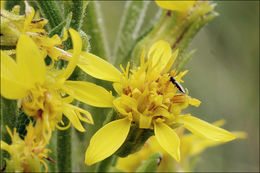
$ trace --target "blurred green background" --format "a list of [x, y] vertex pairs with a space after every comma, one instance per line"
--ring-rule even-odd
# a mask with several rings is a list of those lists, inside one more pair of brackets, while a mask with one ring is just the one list
[[[216, 1], [217, 5], [215, 11], [220, 15], [212, 20], [207, 26], [203, 28], [191, 43], [190, 50], [196, 49], [197, 51], [186, 67], [190, 71], [184, 78], [185, 82], [183, 86], [189, 89], [190, 95], [201, 100], [203, 104], [198, 108], [190, 108], [190, 111], [196, 116], [209, 122], [213, 122], [224, 118], [227, 122], [224, 128], [231, 131], [236, 130], [244, 131], [248, 134], [248, 138], [244, 140], [236, 140], [214, 148], [210, 148], [200, 155], [201, 159], [195, 170], [196, 171], [226, 171], [259, 171], [259, 1]], [[106, 35], [107, 35], [110, 51], [113, 52], [114, 45], [124, 7], [124, 2], [116, 1], [100, 2], [102, 8], [104, 19]], [[151, 21], [158, 7], [151, 1], [145, 23], [142, 27], [145, 28]]]

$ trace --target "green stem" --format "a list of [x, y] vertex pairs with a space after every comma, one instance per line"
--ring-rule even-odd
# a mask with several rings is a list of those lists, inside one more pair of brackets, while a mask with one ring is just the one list
[[50, 153], [48, 153], [48, 157], [52, 160], [56, 162], [55, 163], [50, 161], [47, 162], [48, 166], [49, 173], [50, 172], [56, 172], [57, 170], [57, 165], [56, 161], [57, 159], [56, 152], [54, 152], [58, 149], [56, 148], [57, 144], [57, 132], [55, 132], [57, 131], [53, 132], [49, 145], [46, 148], [50, 149], [52, 152]]
[[125, 62], [129, 61], [129, 56], [127, 56], [134, 45], [136, 39], [140, 36], [139, 32], [144, 20], [145, 15], [147, 10], [147, 8], [150, 2], [148, 1], [127, 1], [125, 5], [124, 13], [122, 18], [120, 27], [116, 42], [114, 53], [113, 57], [115, 58], [115, 63], [114, 63], [117, 67], [122, 63], [122, 59]]
[[40, 11], [44, 18], [48, 19], [48, 24], [46, 25], [50, 27], [47, 28], [50, 29], [54, 28], [60, 24], [63, 20], [62, 15], [57, 3], [54, 1], [46, 1], [40, 0], [42, 1], [35, 1], [37, 5], [40, 10]]
[[107, 59], [110, 55], [108, 49], [107, 42], [105, 34], [103, 30], [104, 28], [102, 18], [102, 14], [100, 8], [99, 2], [94, 1], [90, 1], [87, 7], [83, 25], [82, 28], [82, 30], [92, 37], [90, 39], [91, 51], [90, 49], [91, 53], [92, 53], [104, 59]]
[[165, 10], [162, 14], [161, 20], [155, 25], [151, 32], [147, 34], [144, 38], [137, 43], [131, 54], [131, 58], [132, 58], [135, 65], [139, 65], [139, 58], [141, 53], [143, 49], [149, 50], [152, 44], [159, 40], [163, 40], [167, 41], [171, 45], [173, 50], [179, 49], [179, 55], [177, 58], [175, 65], [181, 63], [185, 57], [182, 55], [186, 54], [187, 48], [192, 39], [205, 24], [213, 18], [214, 14], [210, 13], [213, 10], [214, 6], [212, 6], [210, 2], [204, 1], [200, 1], [190, 14], [186, 14], [182, 15], [180, 13], [172, 11], [167, 11]]
[[[72, 150], [71, 146], [72, 140], [71, 142], [72, 136], [72, 130], [71, 126], [68, 130], [62, 131], [58, 130], [57, 139], [57, 163], [58, 171], [61, 172], [71, 172], [72, 168], [72, 155], [71, 150]], [[73, 7], [72, 12], [72, 19], [70, 25], [70, 27], [78, 31], [80, 30], [83, 17], [85, 17], [84, 16], [87, 3], [88, 2], [82, 1], [73, 0], [72, 7]], [[69, 79], [72, 80], [78, 80], [82, 77], [82, 72], [77, 66], [73, 73], [70, 77]], [[71, 39], [68, 39], [65, 44], [65, 49], [71, 49], [72, 47]], [[63, 117], [65, 119], [64, 123], [66, 124], [70, 121], [67, 118]], [[78, 105], [78, 101], [74, 101], [73, 105]], [[88, 43], [86, 42], [82, 42], [86, 44]], [[85, 46], [84, 44], [83, 47]]]
[[[6, 125], [7, 126], [11, 129], [12, 132], [15, 127], [16, 127], [17, 115], [18, 115], [17, 102], [14, 100], [9, 100], [2, 97], [1, 98], [1, 109], [0, 107], [1, 112], [0, 113], [1, 113], [0, 118], [1, 116], [1, 130], [0, 128], [1, 134], [1, 140], [5, 141], [6, 143], [11, 144], [11, 139], [6, 129]], [[0, 168], [3, 168], [3, 159], [7, 157], [7, 153], [2, 150], [0, 152], [1, 159]]]
[[73, 14], [71, 23], [70, 27], [76, 30], [79, 30], [81, 27], [83, 21], [82, 19], [84, 18], [85, 12], [86, 6], [87, 8], [88, 1], [85, 1], [73, 0], [73, 11], [72, 15]]
[[112, 165], [114, 165], [117, 158], [117, 156], [113, 155], [107, 158], [101, 162], [99, 162], [95, 172], [109, 172]]
[[[70, 172], [72, 171], [71, 154], [71, 127], [66, 130], [58, 130], [57, 133], [57, 168], [58, 172]], [[64, 115], [63, 117], [63, 121], [66, 127], [67, 124], [68, 126], [69, 121]]]
[[2, 135], [3, 134], [2, 138], [5, 142], [10, 143], [11, 143], [11, 139], [9, 135], [6, 130], [5, 126], [8, 126], [12, 131], [16, 126], [16, 120], [18, 115], [17, 102], [16, 100], [9, 100], [2, 97], [1, 98], [1, 124], [3, 129], [0, 130], [4, 130], [3, 131]]

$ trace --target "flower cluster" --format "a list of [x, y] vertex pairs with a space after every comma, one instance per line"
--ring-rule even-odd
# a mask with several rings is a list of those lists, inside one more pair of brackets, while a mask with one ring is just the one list
[[[13, 50], [1, 50], [1, 96], [7, 99], [18, 101], [18, 108], [33, 119], [34, 123], [30, 122], [24, 139], [21, 139], [15, 128], [13, 133], [7, 128], [12, 141], [11, 145], [1, 140], [1, 148], [10, 154], [10, 158], [6, 160], [8, 171], [19, 171], [24, 172], [41, 171], [41, 162], [45, 167], [46, 173], [48, 168], [44, 160], [50, 160], [47, 154], [52, 151], [46, 148], [56, 128], [63, 130], [69, 128], [71, 124], [80, 132], [85, 132], [82, 122], [93, 124], [94, 122], [90, 112], [74, 104], [75, 100], [92, 106], [104, 108], [111, 108], [116, 114], [115, 120], [109, 122], [99, 129], [92, 137], [85, 154], [85, 164], [91, 165], [101, 161], [116, 153], [127, 141], [128, 137], [132, 135], [131, 128], [138, 128], [136, 138], [140, 136], [139, 132], [147, 130], [152, 132], [152, 136], [141, 151], [134, 156], [127, 157], [125, 161], [136, 156], [147, 159], [147, 155], [157, 151], [173, 158], [178, 162], [184, 163], [187, 157], [199, 153], [207, 147], [229, 141], [244, 135], [229, 132], [216, 125], [208, 123], [194, 116], [183, 112], [189, 105], [198, 107], [201, 102], [197, 99], [190, 97], [188, 90], [180, 86], [183, 82], [183, 76], [187, 74], [188, 70], [181, 72], [173, 66], [178, 56], [178, 48], [173, 52], [172, 46], [166, 41], [159, 39], [152, 43], [141, 54], [139, 63], [131, 65], [129, 61], [125, 69], [121, 64], [121, 71], [103, 59], [91, 53], [82, 51], [82, 40], [79, 33], [75, 30], [70, 28], [64, 28], [62, 38], [57, 35], [50, 37], [44, 27], [49, 20], [42, 18], [25, 0], [25, 15], [20, 15], [18, 6], [14, 7], [12, 11], [1, 9], [1, 46], [15, 46]], [[77, 66], [86, 73], [95, 78], [112, 82], [116, 96], [102, 87], [90, 82], [69, 78]], [[196, 1], [183, 2], [179, 1], [155, 1], [159, 6], [168, 10], [178, 11], [182, 15], [188, 14], [195, 5]], [[119, 159], [118, 168], [133, 172], [137, 165], [133, 160], [134, 166], [125, 166], [124, 161]], [[63, 43], [70, 36], [73, 48], [65, 51]], [[63, 115], [70, 121], [65, 127], [59, 124], [66, 125], [62, 120]], [[194, 134], [183, 134], [185, 128]], [[59, 67], [59, 61], [63, 61], [63, 66]], [[51, 59], [51, 64], [46, 62]]]
[[[79, 60], [82, 47], [82, 42], [79, 34], [74, 29], [69, 29], [70, 35], [72, 39], [73, 49], [69, 52], [63, 50], [55, 47], [62, 42], [57, 35], [51, 38], [40, 34], [46, 32], [42, 29], [44, 25], [39, 24], [35, 25], [33, 18], [34, 14], [34, 9], [27, 6], [27, 15], [25, 19], [21, 16], [21, 27], [17, 26], [12, 26], [19, 30], [18, 40], [14, 54], [10, 55], [5, 51], [1, 51], [1, 95], [7, 99], [18, 100], [19, 108], [35, 120], [35, 125], [29, 128], [26, 138], [37, 142], [33, 147], [45, 147], [49, 142], [53, 132], [56, 127], [62, 130], [67, 129], [72, 124], [79, 132], [84, 132], [85, 130], [80, 121], [94, 124], [91, 114], [87, 111], [72, 104], [75, 98], [87, 104], [99, 107], [111, 107], [113, 98], [112, 94], [103, 88], [94, 84], [84, 81], [73, 81], [68, 79], [76, 67]], [[47, 65], [44, 60], [48, 54], [53, 60], [57, 60], [56, 55], [53, 59], [54, 49], [59, 55], [66, 54], [70, 59], [66, 68], [59, 69], [51, 65]], [[62, 120], [64, 114], [71, 122], [65, 127], [60, 127], [58, 123], [64, 124]], [[12, 138], [13, 143], [21, 140], [14, 131], [15, 138]], [[13, 150], [5, 149], [12, 155], [18, 155]], [[5, 18], [5, 12], [10, 13], [1, 10], [1, 17]], [[96, 97], [100, 94], [107, 99]], [[21, 150], [20, 154], [24, 154], [25, 150]], [[7, 21], [9, 25], [14, 21]], [[41, 146], [36, 146], [38, 144]], [[11, 158], [16, 158], [16, 156]]]

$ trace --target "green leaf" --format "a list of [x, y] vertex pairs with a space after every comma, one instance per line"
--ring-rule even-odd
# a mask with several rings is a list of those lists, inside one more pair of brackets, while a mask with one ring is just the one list
[[200, 30], [206, 24], [215, 17], [216, 17], [216, 14], [213, 13], [213, 14], [208, 15], [201, 18], [199, 18], [195, 21], [185, 30], [184, 31], [180, 37], [180, 39], [175, 43], [174, 48], [175, 49], [179, 48], [179, 54], [174, 65], [177, 69], [178, 70], [184, 67], [189, 60], [189, 59], [186, 58], [191, 58], [191, 56], [196, 52], [192, 51], [185, 59], [185, 55], [187, 51], [188, 47], [192, 40]]
[[157, 172], [158, 167], [161, 161], [162, 154], [158, 152], [153, 154], [147, 159], [147, 160], [143, 162], [141, 166], [138, 168], [136, 172]]
[[143, 49], [149, 50], [152, 44], [159, 40], [163, 40], [168, 41], [174, 51], [179, 47], [179, 55], [176, 60], [175, 65], [184, 64], [182, 63], [185, 54], [187, 50], [189, 44], [201, 28], [209, 21], [216, 16], [213, 12], [214, 6], [211, 2], [203, 1], [198, 1], [197, 4], [190, 13], [185, 16], [180, 16], [179, 12], [173, 11], [170, 12], [165, 9], [161, 15], [161, 19], [155, 24], [151, 32], [150, 32], [141, 40], [136, 44], [130, 56], [132, 59], [135, 65], [139, 65], [139, 58], [141, 53]]
[[59, 34], [60, 32], [63, 28], [64, 26], [65, 28], [66, 22], [67, 21], [64, 21], [62, 22], [57, 26], [49, 31], [48, 36], [51, 37], [56, 34]]
[[[11, 0], [9, 1], [5, 1], [4, 8], [5, 9], [11, 11], [9, 10], [13, 10], [11, 9], [16, 5], [20, 5], [22, 9], [22, 12], [25, 7], [25, 6], [23, 1], [15, 0], [17, 1]], [[2, 6], [1, 8], [3, 8]]]

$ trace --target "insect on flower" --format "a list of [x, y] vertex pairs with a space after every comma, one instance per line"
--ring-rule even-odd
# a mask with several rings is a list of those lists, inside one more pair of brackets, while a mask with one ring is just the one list
[[180, 92], [185, 93], [185, 90], [182, 86], [175, 78], [171, 76], [170, 79], [171, 82], [178, 88]]

